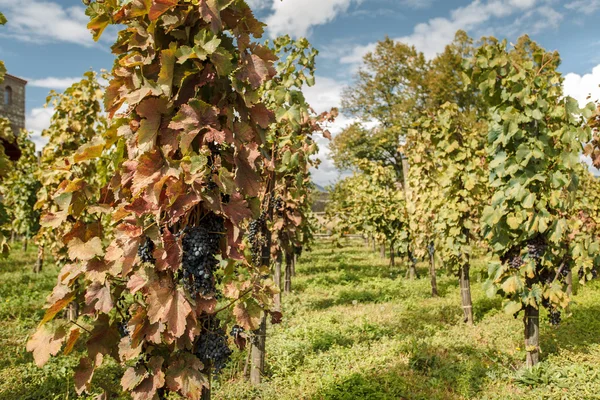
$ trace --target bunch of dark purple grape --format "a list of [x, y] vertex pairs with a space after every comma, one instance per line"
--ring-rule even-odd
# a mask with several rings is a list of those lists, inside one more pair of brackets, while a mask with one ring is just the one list
[[547, 298], [542, 299], [542, 306], [548, 310], [548, 317], [549, 321], [552, 326], [557, 326], [560, 324], [561, 320], [561, 312], [555, 309]]
[[198, 339], [195, 349], [196, 356], [206, 365], [210, 363], [214, 370], [215, 375], [219, 373], [227, 364], [233, 351], [229, 348], [226, 334], [223, 328], [219, 328], [219, 320], [209, 320], [204, 330]]
[[264, 211], [258, 219], [252, 220], [249, 225], [247, 234], [248, 240], [251, 246], [252, 260], [255, 265], [260, 265], [261, 261], [262, 251], [262, 244], [261, 236], [265, 222], [266, 224]]
[[183, 254], [182, 260], [183, 278], [184, 287], [189, 291], [192, 296], [201, 295], [207, 295], [215, 292], [215, 284], [214, 273], [218, 265], [218, 261], [215, 256], [220, 251], [220, 240], [223, 234], [224, 228], [224, 223], [222, 218], [213, 214], [209, 214], [201, 220], [200, 225], [192, 227], [185, 227], [185, 234], [182, 240]]
[[539, 235], [531, 239], [527, 243], [527, 249], [529, 257], [533, 259], [537, 262], [543, 257], [545, 253], [547, 248], [547, 244], [546, 240], [543, 236]]
[[155, 246], [152, 240], [147, 236], [144, 241], [138, 248], [137, 254], [140, 259], [143, 263], [150, 263], [155, 264], [155, 258], [153, 257], [153, 253]]
[[520, 249], [516, 247], [512, 247], [508, 252], [504, 254], [501, 258], [502, 263], [507, 263], [512, 269], [519, 270], [523, 263], [523, 259], [520, 253]]
[[277, 216], [282, 217], [284, 216], [285, 207], [285, 203], [281, 197], [279, 196], [276, 197], [274, 205], [274, 210], [277, 214]]

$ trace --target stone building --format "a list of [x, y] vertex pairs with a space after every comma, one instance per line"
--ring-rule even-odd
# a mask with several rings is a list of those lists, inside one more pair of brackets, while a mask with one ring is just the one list
[[[15, 136], [18, 135], [21, 129], [25, 129], [25, 100], [26, 92], [25, 88], [27, 81], [6, 73], [4, 81], [0, 85], [0, 117], [8, 119], [11, 123]], [[15, 144], [4, 143], [5, 150], [8, 156], [14, 160], [20, 156], [20, 152], [18, 148]]]
[[4, 81], [0, 85], [0, 116], [10, 120], [16, 135], [21, 129], [25, 129], [25, 97], [26, 93], [25, 88], [27, 81], [9, 74], [6, 74]]

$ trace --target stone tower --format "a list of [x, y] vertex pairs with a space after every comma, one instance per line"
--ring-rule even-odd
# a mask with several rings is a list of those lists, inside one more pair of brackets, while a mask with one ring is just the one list
[[0, 116], [9, 119], [12, 125], [15, 135], [19, 133], [21, 129], [25, 129], [25, 97], [26, 93], [25, 88], [27, 81], [9, 74], [6, 74], [4, 81], [0, 85]]
[[[15, 136], [18, 135], [21, 129], [25, 129], [25, 88], [27, 81], [6, 73], [4, 81], [0, 85], [0, 117], [8, 119], [11, 123]], [[3, 141], [3, 146], [8, 157], [14, 161], [20, 157], [21, 152], [15, 142], [9, 143]]]

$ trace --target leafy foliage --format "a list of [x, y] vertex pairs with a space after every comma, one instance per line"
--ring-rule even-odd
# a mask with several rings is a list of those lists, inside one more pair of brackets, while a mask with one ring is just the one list
[[589, 130], [581, 127], [581, 116], [590, 117], [591, 107], [580, 110], [576, 101], [568, 97], [564, 98], [561, 87], [562, 79], [557, 69], [560, 59], [557, 53], [548, 53], [524, 35], [512, 50], [508, 50], [506, 41], [501, 42], [491, 39], [479, 49], [471, 63], [473, 82], [486, 98], [492, 109], [487, 151], [490, 158], [490, 184], [493, 191], [491, 205], [485, 207], [482, 217], [483, 232], [493, 251], [504, 262], [491, 264], [489, 272], [489, 293], [501, 292], [509, 301], [506, 305], [507, 312], [516, 313], [525, 306], [538, 307], [544, 299], [553, 307], [567, 307], [569, 299], [558, 279], [560, 266], [566, 261], [568, 236], [568, 217], [573, 211], [574, 194], [578, 184], [576, 173], [582, 143], [589, 139]]
[[341, 232], [351, 229], [356, 229], [362, 232], [371, 233], [377, 241], [388, 241], [395, 252], [396, 244], [403, 255], [407, 252], [408, 234], [408, 223], [406, 212], [404, 193], [396, 182], [396, 175], [392, 167], [386, 167], [365, 160], [361, 165], [361, 170], [366, 172], [356, 172], [353, 176], [340, 181], [334, 188], [331, 194], [331, 200], [327, 210], [331, 218], [335, 218], [337, 229]]
[[[263, 34], [263, 24], [256, 20], [245, 1], [216, 2], [207, 0], [192, 2], [183, 0], [151, 3], [106, 1], [92, 3], [86, 11], [96, 40], [110, 23], [125, 25], [112, 49], [117, 57], [104, 100], [110, 123], [105, 136], [77, 151], [84, 156], [73, 159], [76, 166], [115, 148], [113, 161], [116, 170], [110, 181], [91, 202], [77, 202], [75, 196], [64, 199], [59, 225], [71, 217], [77, 221], [65, 238], [70, 263], [63, 268], [58, 285], [49, 299], [46, 317], [29, 345], [40, 365], [66, 341], [86, 342], [87, 354], [81, 360], [74, 379], [79, 393], [88, 389], [94, 372], [108, 355], [127, 367], [120, 383], [135, 399], [150, 398], [169, 390], [195, 400], [209, 383], [210, 365], [202, 363], [194, 351], [201, 337], [208, 334], [206, 321], [232, 306], [238, 324], [249, 330], [256, 330], [263, 310], [271, 307], [275, 290], [272, 282], [261, 280], [267, 266], [249, 264], [242, 255], [245, 222], [254, 215], [257, 197], [264, 189], [263, 155], [258, 148], [265, 143], [265, 132], [275, 117], [261, 100], [261, 87], [275, 75], [274, 56], [266, 47], [251, 40]], [[224, 228], [219, 243], [219, 283], [216, 293], [192, 294], [181, 283], [182, 240], [188, 227], [202, 226], [213, 215], [223, 219]], [[74, 327], [52, 317], [73, 300], [84, 310]], [[141, 261], [137, 249], [149, 239], [154, 243], [154, 263]], [[110, 216], [114, 237], [106, 238], [101, 215]], [[59, 188], [74, 188], [80, 180], [66, 178]], [[217, 309], [217, 294], [229, 299], [227, 305]]]
[[3, 198], [3, 205], [7, 212], [8, 219], [6, 229], [11, 231], [27, 239], [32, 238], [37, 232], [39, 228], [39, 222], [40, 212], [33, 209], [37, 199], [36, 195], [41, 186], [36, 176], [36, 172], [38, 169], [38, 159], [35, 149], [35, 143], [31, 140], [28, 132], [22, 131], [17, 138], [17, 143], [21, 152], [21, 157], [14, 164], [2, 182], [0, 182], [0, 194]]

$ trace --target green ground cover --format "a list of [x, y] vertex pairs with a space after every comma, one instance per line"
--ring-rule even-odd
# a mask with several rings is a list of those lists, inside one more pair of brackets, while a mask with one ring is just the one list
[[[467, 327], [462, 322], [457, 279], [440, 271], [438, 281], [441, 297], [431, 298], [425, 266], [419, 271], [423, 277], [416, 281], [405, 281], [402, 266], [390, 270], [386, 262], [357, 242], [349, 242], [342, 249], [323, 242], [300, 258], [292, 294], [284, 298], [284, 319], [282, 324], [268, 327], [267, 350], [267, 377], [261, 386], [253, 388], [240, 377], [246, 356], [244, 352], [235, 352], [230, 366], [214, 384], [214, 399], [524, 399], [600, 399], [600, 281], [579, 288], [571, 309], [572, 315], [563, 317], [563, 323], [557, 329], [547, 324], [545, 311], [542, 311], [542, 363], [532, 371], [523, 369], [522, 321], [500, 311], [501, 299], [488, 299], [481, 287], [486, 267], [484, 260], [478, 261], [472, 270], [476, 327]], [[44, 299], [54, 286], [57, 270], [48, 262], [39, 276], [30, 272], [36, 255], [33, 249], [27, 252], [14, 251], [9, 259], [0, 261], [0, 399], [76, 399], [71, 370], [78, 362], [78, 353], [55, 358], [40, 370], [33, 364], [31, 355], [24, 350], [27, 338], [42, 317]], [[118, 392], [120, 368], [113, 363], [109, 363], [94, 376], [95, 387], [108, 389], [115, 393], [114, 398], [128, 398]]]

